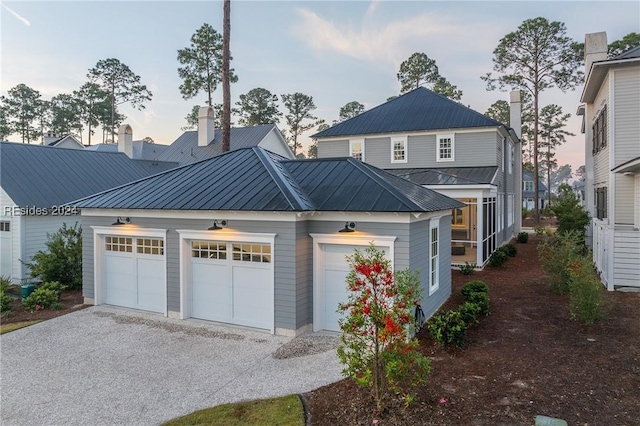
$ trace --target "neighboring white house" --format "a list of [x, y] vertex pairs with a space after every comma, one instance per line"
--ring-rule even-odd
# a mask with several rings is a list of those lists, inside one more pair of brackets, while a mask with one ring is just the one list
[[420, 87], [316, 134], [318, 158], [351, 156], [413, 182], [463, 202], [466, 206], [452, 210], [452, 262], [453, 266], [475, 263], [480, 267], [486, 264], [491, 254], [521, 230], [522, 187], [520, 131], [521, 115], [520, 92], [511, 92], [511, 128], [505, 125], [428, 89]]
[[578, 113], [583, 116], [583, 127], [585, 135], [585, 161], [586, 165], [585, 200], [586, 207], [593, 219], [588, 231], [588, 243], [592, 245], [595, 265], [603, 282], [610, 291], [618, 287], [640, 287], [640, 46], [612, 58], [607, 58], [607, 38], [605, 32], [586, 34], [585, 48], [586, 80]]
[[61, 137], [49, 135], [45, 135], [44, 138], [43, 145], [48, 146], [59, 148], [74, 149], [85, 149], [84, 145], [80, 142], [72, 135], [66, 135]]

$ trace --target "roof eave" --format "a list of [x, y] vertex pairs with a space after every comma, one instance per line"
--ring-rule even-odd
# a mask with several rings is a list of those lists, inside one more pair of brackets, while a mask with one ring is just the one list
[[595, 99], [600, 88], [610, 68], [621, 66], [632, 66], [639, 62], [640, 62], [640, 58], [630, 58], [628, 59], [610, 60], [595, 62], [592, 65], [587, 79], [584, 86], [580, 101], [586, 103], [592, 103]]

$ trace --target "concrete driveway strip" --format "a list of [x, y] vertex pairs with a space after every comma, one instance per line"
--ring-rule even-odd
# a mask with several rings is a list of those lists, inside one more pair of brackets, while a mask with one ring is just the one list
[[340, 379], [341, 368], [334, 348], [312, 355], [280, 359], [273, 358], [273, 354], [297, 343], [290, 338], [197, 321], [180, 321], [143, 313], [101, 306], [79, 311], [0, 336], [0, 424], [5, 425], [155, 425], [172, 418], [222, 403], [305, 392]]

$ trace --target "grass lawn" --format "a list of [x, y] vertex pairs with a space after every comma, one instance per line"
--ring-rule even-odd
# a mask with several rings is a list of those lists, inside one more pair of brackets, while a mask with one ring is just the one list
[[282, 397], [269, 399], [249, 401], [222, 405], [198, 411], [185, 416], [168, 421], [163, 426], [204, 425], [223, 425], [227, 426], [244, 425], [289, 425], [293, 426], [305, 424], [304, 411], [301, 401], [297, 395], [290, 395]]
[[26, 321], [15, 323], [6, 323], [0, 324], [0, 335], [25, 327], [41, 322], [40, 320], [36, 320], [34, 321]]

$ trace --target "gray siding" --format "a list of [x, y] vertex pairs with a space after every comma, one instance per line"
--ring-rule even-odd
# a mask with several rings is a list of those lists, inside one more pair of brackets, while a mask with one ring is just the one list
[[614, 119], [615, 155], [614, 167], [640, 156], [640, 145], [639, 141], [640, 129], [640, 67], [637, 66], [633, 68], [617, 70], [615, 71], [614, 106]]
[[296, 248], [295, 252], [296, 276], [296, 302], [297, 308], [295, 330], [313, 322], [313, 253], [312, 240], [309, 235], [308, 226], [308, 222], [296, 222]]
[[317, 143], [318, 158], [345, 157], [350, 156], [349, 149], [349, 139], [344, 140], [328, 141], [323, 141], [319, 140]]
[[[293, 222], [269, 222], [266, 229], [265, 222], [257, 221], [234, 221], [233, 228], [239, 232], [258, 233], [267, 232], [277, 234], [275, 241], [274, 255], [276, 262], [274, 266], [275, 272], [275, 327], [294, 329], [296, 322], [296, 299], [295, 230]], [[162, 219], [132, 218], [137, 227], [149, 228], [168, 229], [166, 245], [167, 289], [168, 311], [180, 312], [180, 278], [179, 235], [175, 229], [186, 229], [203, 230], [211, 225], [211, 220]], [[115, 218], [110, 217], [104, 218], [88, 216], [83, 216], [83, 296], [89, 298], [94, 298], [93, 244], [94, 246], [93, 232], [90, 226], [109, 226]]]
[[612, 179], [615, 179], [615, 194], [614, 196], [615, 208], [614, 212], [615, 216], [615, 224], [620, 225], [634, 225], [634, 207], [635, 202], [633, 194], [634, 194], [635, 188], [634, 176], [628, 176], [621, 174], [614, 174]]
[[[487, 131], [456, 133], [452, 131], [443, 131], [438, 134], [446, 134], [455, 133], [454, 152], [454, 162], [436, 162], [436, 135], [432, 133], [419, 135], [409, 135], [407, 141], [407, 163], [391, 163], [391, 137], [370, 137], [365, 139], [365, 162], [384, 169], [395, 168], [476, 167], [487, 166], [495, 166], [499, 154], [497, 149], [496, 140], [501, 140], [501, 136], [496, 131]], [[318, 141], [318, 158], [349, 156], [349, 139], [331, 141]]]

